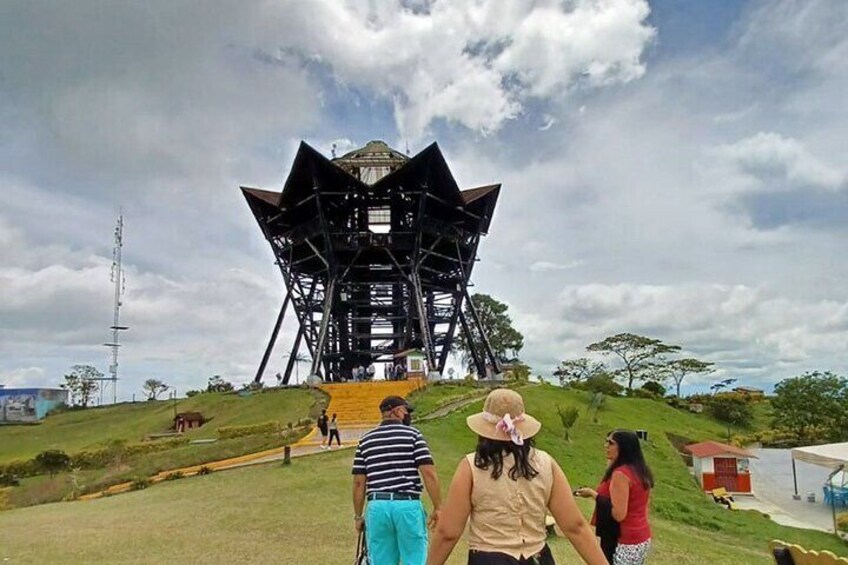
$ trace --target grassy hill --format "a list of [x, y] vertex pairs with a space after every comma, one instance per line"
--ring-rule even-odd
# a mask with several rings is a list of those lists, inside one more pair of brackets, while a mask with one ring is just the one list
[[[151, 563], [179, 561], [218, 563], [340, 563], [351, 560], [355, 542], [350, 507], [350, 450], [296, 459], [290, 467], [274, 464], [216, 473], [206, 476], [165, 483], [146, 490], [93, 501], [52, 504], [0, 512], [0, 555], [16, 563], [63, 563], [72, 562]], [[655, 542], [651, 563], [663, 564], [742, 563], [771, 563], [766, 544], [770, 538], [778, 538], [846, 555], [848, 548], [828, 534], [779, 526], [756, 512], [729, 512], [703, 496], [665, 435], [666, 431], [695, 439], [720, 438], [725, 427], [704, 416], [692, 415], [650, 400], [610, 398], [597, 423], [585, 411], [587, 395], [546, 385], [523, 388], [528, 411], [540, 419], [544, 426], [538, 437], [538, 446], [550, 452], [562, 465], [573, 486], [596, 485], [604, 467], [602, 438], [614, 427], [643, 428], [650, 432], [645, 452], [658, 480], [651, 505]], [[430, 441], [445, 491], [457, 463], [476, 441], [465, 425], [465, 417], [481, 408], [479, 401], [442, 419], [424, 423], [419, 427]], [[581, 407], [581, 415], [572, 432], [573, 442], [563, 440], [556, 405]], [[560, 563], [576, 562], [573, 552], [566, 540], [552, 540], [553, 550]], [[419, 394], [418, 403], [430, 403], [426, 395], [439, 395], [441, 400], [456, 397], [437, 386]], [[464, 545], [458, 547], [450, 563], [465, 563]], [[592, 508], [586, 500], [578, 502], [587, 516]]]
[[196, 411], [211, 419], [208, 424], [187, 434], [190, 438], [211, 438], [216, 436], [216, 429], [220, 427], [278, 421], [285, 423], [316, 415], [316, 400], [313, 392], [303, 389], [268, 389], [245, 397], [234, 393], [205, 393], [186, 399], [149, 401], [62, 412], [48, 417], [38, 425], [0, 425], [0, 464], [10, 461], [30, 458], [47, 449], [59, 449], [71, 453], [101, 447], [112, 441], [140, 442], [148, 434], [167, 432], [171, 426], [175, 410], [179, 412]]

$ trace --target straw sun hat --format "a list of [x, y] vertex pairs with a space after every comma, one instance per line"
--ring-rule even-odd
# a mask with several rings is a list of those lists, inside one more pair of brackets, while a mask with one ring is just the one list
[[523, 400], [520, 394], [510, 389], [496, 389], [489, 393], [485, 400], [482, 412], [468, 417], [467, 424], [472, 431], [485, 438], [502, 441], [511, 441], [516, 444], [521, 445], [523, 441], [537, 434], [541, 427], [541, 423], [531, 416], [525, 413]]

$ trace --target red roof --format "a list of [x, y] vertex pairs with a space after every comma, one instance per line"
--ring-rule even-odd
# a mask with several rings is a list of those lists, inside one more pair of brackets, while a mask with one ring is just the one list
[[718, 455], [732, 455], [740, 457], [752, 457], [756, 458], [756, 456], [744, 449], [734, 446], [713, 441], [706, 441], [698, 443], [686, 445], [684, 448], [695, 456], [700, 458], [717, 456]]

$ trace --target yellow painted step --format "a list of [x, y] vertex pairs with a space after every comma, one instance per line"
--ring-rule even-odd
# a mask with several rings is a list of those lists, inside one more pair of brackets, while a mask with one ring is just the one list
[[330, 402], [327, 408], [327, 413], [331, 415], [335, 413], [340, 425], [359, 425], [379, 422], [381, 418], [379, 410], [379, 404], [383, 398], [390, 395], [405, 397], [426, 384], [422, 379], [410, 379], [402, 381], [376, 381], [361, 383], [332, 383], [320, 385], [321, 390], [325, 391], [330, 397]]

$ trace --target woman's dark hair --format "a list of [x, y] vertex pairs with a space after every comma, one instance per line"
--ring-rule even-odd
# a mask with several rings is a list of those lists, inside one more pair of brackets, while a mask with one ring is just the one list
[[646, 489], [654, 488], [654, 481], [652, 473], [645, 461], [642, 452], [639, 438], [634, 432], [627, 430], [616, 430], [610, 433], [608, 437], [614, 441], [618, 447], [618, 456], [608, 467], [603, 477], [602, 481], [609, 481], [615, 469], [621, 466], [630, 466]]
[[515, 463], [508, 473], [512, 480], [523, 478], [530, 480], [538, 475], [538, 471], [533, 468], [529, 460], [530, 451], [534, 445], [532, 438], [525, 439], [522, 446], [517, 445], [510, 441], [495, 440], [479, 436], [474, 461], [475, 467], [485, 470], [492, 469], [491, 474], [492, 478], [496, 480], [502, 475], [504, 454], [510, 454], [514, 456]]

